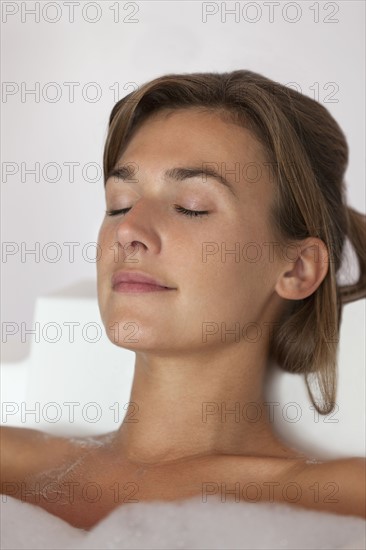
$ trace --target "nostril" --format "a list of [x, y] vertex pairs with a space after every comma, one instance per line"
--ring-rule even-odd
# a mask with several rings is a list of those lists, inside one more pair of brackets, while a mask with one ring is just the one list
[[134, 241], [128, 242], [124, 247], [124, 249], [129, 249], [130, 254], [131, 253], [134, 253], [138, 251], [142, 242], [135, 240]]

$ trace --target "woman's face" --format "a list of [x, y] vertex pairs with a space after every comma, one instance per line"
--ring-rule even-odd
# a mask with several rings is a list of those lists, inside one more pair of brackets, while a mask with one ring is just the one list
[[[106, 211], [130, 209], [112, 216], [106, 215], [101, 225], [98, 240], [102, 252], [97, 265], [98, 297], [101, 316], [110, 340], [120, 346], [129, 349], [164, 353], [178, 351], [182, 353], [235, 342], [236, 335], [227, 331], [240, 330], [240, 337], [256, 338], [256, 323], [267, 320], [274, 298], [279, 265], [273, 252], [275, 240], [269, 222], [269, 210], [273, 194], [273, 184], [259, 144], [246, 129], [225, 121], [216, 113], [191, 108], [187, 110], [164, 110], [153, 115], [138, 128], [115, 167], [130, 165], [135, 173], [128, 179], [110, 177], [106, 184]], [[111, 276], [123, 270], [127, 273], [142, 272], [158, 280], [172, 290], [145, 292], [119, 291], [112, 286]], [[198, 169], [197, 176], [189, 177], [184, 173], [164, 175], [174, 168]], [[198, 216], [187, 216], [182, 209], [209, 212]], [[208, 168], [217, 172], [218, 178], [198, 174]], [[219, 181], [220, 177], [227, 179], [227, 185]]]

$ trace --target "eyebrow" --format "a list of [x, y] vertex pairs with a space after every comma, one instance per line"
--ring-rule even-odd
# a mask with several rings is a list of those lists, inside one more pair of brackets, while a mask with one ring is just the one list
[[[192, 178], [201, 177], [204, 182], [203, 178], [210, 178], [215, 180], [227, 188], [236, 198], [237, 196], [231, 183], [218, 171], [213, 167], [205, 166], [194, 166], [190, 167], [176, 167], [168, 169], [164, 172], [164, 180], [170, 179], [179, 182]], [[105, 185], [109, 179], [113, 177], [119, 180], [137, 182], [139, 180], [134, 178], [135, 172], [133, 166], [127, 164], [110, 170], [106, 178]], [[210, 165], [215, 163], [206, 163]]]

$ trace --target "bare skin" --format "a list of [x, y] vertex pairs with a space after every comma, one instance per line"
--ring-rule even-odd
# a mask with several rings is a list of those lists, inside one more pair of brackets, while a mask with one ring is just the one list
[[116, 508], [123, 505], [156, 500], [172, 501], [196, 497], [204, 504], [211, 502], [273, 502], [337, 514], [366, 517], [365, 508], [365, 458], [356, 458], [311, 462], [303, 458], [265, 456], [209, 455], [196, 458], [181, 459], [152, 465], [131, 462], [122, 458], [115, 452], [114, 445], [116, 432], [91, 438], [71, 438], [56, 437], [34, 430], [1, 426], [0, 430], [3, 449], [1, 467], [1, 492], [19, 500], [37, 505], [74, 526], [86, 530], [90, 530]]
[[[35, 488], [26, 498], [78, 527], [89, 529], [116, 507], [132, 500], [174, 500], [194, 496], [221, 499], [221, 482], [231, 489], [237, 484], [258, 483], [261, 489], [260, 501], [277, 501], [337, 513], [365, 516], [363, 480], [365, 475], [365, 459], [355, 458], [312, 464], [302, 452], [291, 448], [278, 438], [268, 417], [263, 394], [269, 351], [268, 327], [277, 321], [288, 304], [311, 295], [319, 287], [328, 270], [328, 252], [322, 240], [309, 238], [297, 243], [290, 253], [269, 255], [268, 243], [277, 242], [268, 215], [274, 192], [261, 146], [248, 131], [228, 122], [216, 114], [191, 109], [183, 111], [163, 111], [146, 120], [132, 137], [116, 166], [134, 166], [135, 175], [125, 181], [110, 177], [106, 186], [106, 207], [118, 213], [104, 218], [98, 238], [102, 253], [97, 265], [98, 299], [102, 319], [109, 337], [114, 344], [134, 351], [136, 355], [134, 377], [130, 400], [137, 406], [137, 422], [123, 422], [117, 431], [87, 447], [66, 438], [46, 438], [38, 433], [27, 434], [8, 428], [6, 432], [8, 455], [2, 477], [3, 482], [24, 483]], [[171, 290], [146, 292], [119, 292], [112, 288], [111, 276], [120, 270], [145, 272]], [[232, 189], [210, 177], [205, 180], [200, 176], [179, 181], [164, 178], [164, 171], [178, 167], [201, 167], [208, 162], [217, 164]], [[75, 483], [74, 500], [64, 493], [63, 500], [51, 502], [48, 490], [37, 502], [43, 486], [52, 481], [65, 484]], [[232, 410], [237, 402], [242, 406], [253, 402], [258, 413], [256, 422], [249, 416], [235, 423], [230, 415], [221, 412]], [[239, 241], [241, 251], [246, 243], [255, 243], [263, 253], [255, 262], [224, 252], [233, 250]], [[282, 490], [286, 483], [298, 483], [303, 492], [301, 498], [284, 497]], [[208, 211], [207, 215], [189, 217], [176, 209], [177, 205], [189, 210]], [[262, 175], [253, 182], [246, 169], [254, 162]], [[82, 489], [93, 483], [100, 496], [90, 489], [89, 498], [97, 497], [95, 504], [88, 502]], [[317, 499], [310, 488], [314, 483], [334, 485], [318, 488], [323, 492]], [[126, 325], [139, 329], [132, 340], [127, 338]], [[4, 492], [21, 499], [21, 485], [16, 493], [10, 485]], [[240, 329], [240, 339], [229, 333], [237, 323]], [[230, 172], [239, 163], [240, 178]]]
[[[310, 238], [298, 243], [297, 254], [269, 257], [265, 244], [277, 242], [269, 218], [269, 210], [274, 192], [260, 144], [246, 130], [223, 120], [219, 115], [190, 109], [185, 111], [161, 112], [144, 122], [132, 137], [116, 166], [129, 165], [135, 168], [134, 176], [125, 181], [111, 176], [106, 183], [106, 203], [107, 211], [125, 209], [129, 210], [105, 217], [100, 229], [98, 240], [102, 253], [97, 264], [98, 299], [101, 316], [111, 342], [136, 352], [135, 372], [130, 400], [138, 405], [138, 422], [121, 424], [115, 444], [125, 458], [146, 463], [153, 463], [205, 454], [283, 454], [283, 443], [276, 440], [263, 403], [263, 388], [268, 362], [268, 330], [291, 300], [304, 298], [313, 293], [323, 280], [328, 270], [328, 253], [322, 240]], [[162, 292], [136, 293], [118, 292], [111, 287], [111, 276], [121, 270], [146, 272], [173, 290]], [[222, 404], [229, 410], [237, 402], [244, 404], [254, 402], [259, 412], [257, 422], [222, 422], [218, 414], [204, 423], [202, 416], [208, 403]], [[232, 191], [211, 177], [204, 181], [202, 175], [180, 181], [164, 178], [165, 170], [177, 167], [201, 166], [206, 162], [216, 162], [231, 185]], [[256, 243], [262, 251], [259, 261], [251, 262], [241, 256], [239, 261], [232, 255], [212, 254], [203, 259], [206, 243], [217, 243], [232, 251], [236, 244]], [[245, 178], [247, 166], [255, 162], [262, 176], [254, 183]], [[176, 205], [191, 210], [208, 212], [206, 216], [191, 218], [176, 210]], [[138, 329], [131, 343], [125, 327], [128, 322]], [[227, 332], [239, 324], [240, 342]], [[228, 172], [239, 163], [240, 178]], [[314, 247], [318, 248], [320, 261], [315, 260]], [[216, 332], [208, 334], [213, 326]]]

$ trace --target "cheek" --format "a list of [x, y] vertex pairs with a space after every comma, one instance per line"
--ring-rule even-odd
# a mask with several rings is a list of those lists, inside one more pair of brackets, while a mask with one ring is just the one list
[[108, 289], [107, 278], [112, 275], [113, 267], [113, 250], [109, 249], [111, 248], [110, 233], [104, 225], [102, 225], [99, 231], [97, 240], [99, 255], [96, 268], [97, 274], [97, 289], [99, 306], [102, 311], [105, 307]]
[[110, 228], [105, 227], [103, 224], [99, 232], [97, 242], [100, 256], [100, 260], [98, 262], [97, 271], [101, 274], [107, 272], [111, 265], [113, 270], [113, 265], [115, 253], [113, 243], [114, 243], [113, 234]]
[[[192, 312], [192, 316], [198, 315], [202, 318], [218, 321], [236, 322], [244, 318], [250, 321], [255, 319], [268, 293], [271, 281], [270, 272], [271, 267], [267, 259], [267, 250], [263, 243], [268, 242], [267, 235], [258, 233], [261, 238], [255, 238], [256, 230], [252, 228], [231, 228], [227, 233], [223, 232], [200, 243], [197, 242], [186, 262], [187, 297], [194, 297], [191, 302], [187, 302], [186, 306]], [[232, 235], [244, 235], [248, 238], [236, 238]]]
[[99, 245], [103, 248], [107, 246], [108, 241], [111, 237], [111, 230], [109, 229], [105, 223], [103, 223], [100, 228], [98, 235], [97, 241]]
[[247, 304], [252, 301], [257, 293], [259, 273], [256, 264], [248, 264], [236, 255], [231, 254], [227, 255], [223, 254], [221, 259], [211, 264], [206, 264], [203, 274], [203, 279], [209, 296], [211, 295], [215, 297], [217, 303], [221, 305], [223, 309], [241, 307], [245, 300]]

